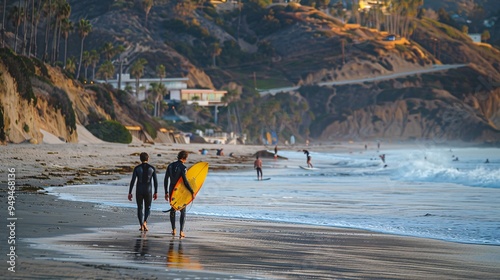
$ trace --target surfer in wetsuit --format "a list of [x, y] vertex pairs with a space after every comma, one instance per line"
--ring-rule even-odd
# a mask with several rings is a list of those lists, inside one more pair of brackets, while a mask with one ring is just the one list
[[311, 162], [312, 158], [310, 155], [309, 151], [307, 150], [303, 150], [304, 154], [306, 154], [307, 162], [306, 162], [308, 167], [311, 168], [313, 168], [313, 166]]
[[257, 180], [262, 180], [263, 173], [262, 172], [262, 161], [257, 154], [256, 159], [254, 162], [254, 168], [256, 169], [257, 173]]
[[[165, 198], [166, 201], [170, 201], [170, 197], [169, 194], [171, 194], [175, 186], [181, 177], [182, 177], [184, 183], [187, 188], [192, 194], [194, 200], [194, 192], [191, 187], [186, 177], [187, 167], [183, 164], [187, 161], [188, 153], [185, 151], [179, 151], [177, 158], [178, 160], [168, 165], [164, 180]], [[176, 211], [172, 207], [169, 211], [172, 230], [172, 236], [176, 236], [176, 228], [175, 224], [176, 216]], [[186, 207], [179, 211], [181, 212], [180, 221], [180, 237], [186, 237], [183, 231], [185, 222], [186, 212]]]
[[[150, 214], [150, 210], [152, 201], [157, 199], [157, 191], [158, 187], [156, 171], [154, 167], [148, 164], [149, 156], [147, 153], [144, 152], [140, 154], [140, 159], [142, 163], [134, 168], [132, 177], [129, 188], [128, 200], [132, 202], [132, 191], [137, 179], [136, 193], [137, 213], [139, 221], [141, 227], [140, 230], [143, 231], [148, 231], [147, 220]], [[152, 181], [154, 184], [154, 194], [152, 194]]]

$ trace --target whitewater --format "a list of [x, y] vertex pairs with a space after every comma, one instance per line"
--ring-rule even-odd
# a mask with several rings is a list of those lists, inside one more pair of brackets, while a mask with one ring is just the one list
[[[288, 160], [263, 159], [264, 177], [272, 180], [256, 181], [256, 174], [251, 165], [241, 171], [210, 171], [206, 181], [193, 204], [188, 207], [188, 215], [196, 215], [258, 220], [361, 229], [377, 232], [443, 240], [453, 242], [477, 244], [500, 245], [500, 150], [495, 148], [448, 148], [424, 147], [381, 150], [370, 149], [351, 153], [338, 152], [333, 148], [329, 151], [315, 152], [314, 147], [310, 147], [312, 162], [318, 170], [305, 170], [298, 167], [306, 165], [306, 157], [302, 151], [292, 149], [279, 151], [279, 155]], [[47, 188], [48, 192], [63, 199], [98, 203], [104, 207], [117, 207], [136, 208], [135, 202], [127, 201], [129, 177], [105, 184], [53, 187]], [[168, 217], [160, 211], [170, 208], [164, 200], [163, 181], [165, 170], [159, 170], [159, 199], [153, 202], [152, 222], [164, 222]], [[379, 157], [385, 154], [385, 164]], [[131, 217], [131, 223], [136, 222], [136, 216]]]

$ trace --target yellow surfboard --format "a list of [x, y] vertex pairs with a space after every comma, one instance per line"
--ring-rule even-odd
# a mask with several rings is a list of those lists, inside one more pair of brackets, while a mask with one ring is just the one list
[[[193, 190], [195, 195], [199, 192], [207, 176], [208, 172], [209, 164], [206, 162], [199, 162], [188, 168], [186, 173], [186, 177], [190, 185]], [[193, 199], [192, 195], [185, 185], [182, 176], [175, 185], [170, 198], [170, 203], [171, 207], [177, 211], [181, 210], [191, 203]]]

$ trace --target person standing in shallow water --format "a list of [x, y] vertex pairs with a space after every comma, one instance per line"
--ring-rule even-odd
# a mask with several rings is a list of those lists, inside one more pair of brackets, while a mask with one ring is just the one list
[[313, 168], [312, 161], [311, 163], [312, 159], [312, 156], [311, 158], [310, 154], [308, 150], [303, 150], [303, 151], [306, 156], [306, 163], [308, 168]]
[[[183, 164], [187, 161], [188, 153], [184, 150], [179, 152], [177, 158], [178, 160], [168, 165], [164, 180], [165, 198], [166, 201], [170, 201], [172, 192], [175, 186], [181, 177], [183, 180], [184, 184], [191, 193], [194, 200], [194, 192], [189, 183], [186, 176], [187, 171], [187, 167]], [[172, 232], [171, 231], [172, 236], [176, 236], [176, 211], [172, 207], [169, 211], [170, 213], [170, 217]], [[179, 211], [181, 212], [180, 221], [180, 236], [181, 238], [185, 237], [184, 231], [184, 227], [186, 215], [186, 207]]]
[[262, 180], [263, 173], [262, 172], [262, 161], [257, 154], [256, 159], [254, 162], [254, 168], [256, 169], [257, 173], [257, 180]]
[[[137, 180], [136, 192], [137, 214], [140, 225], [140, 231], [148, 231], [147, 220], [150, 214], [151, 204], [153, 199], [156, 200], [157, 196], [158, 185], [156, 171], [154, 167], [149, 164], [148, 165], [149, 155], [143, 151], [140, 155], [141, 164], [136, 166], [133, 171], [132, 177], [129, 188], [128, 200], [132, 201], [133, 196], [132, 191]], [[152, 193], [152, 183], [154, 183], [154, 193]]]

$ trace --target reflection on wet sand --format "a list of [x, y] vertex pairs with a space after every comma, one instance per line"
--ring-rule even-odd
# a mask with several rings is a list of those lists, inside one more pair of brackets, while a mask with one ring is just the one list
[[199, 270], [203, 269], [202, 265], [199, 262], [191, 260], [189, 257], [185, 256], [183, 250], [182, 241], [177, 242], [177, 247], [175, 240], [171, 240], [169, 244], [167, 255], [167, 268], [186, 269], [195, 270]]
[[142, 232], [140, 237], [136, 239], [136, 242], [134, 248], [136, 259], [144, 259], [138, 257], [147, 257], [151, 256], [149, 252], [149, 246], [146, 232]]

